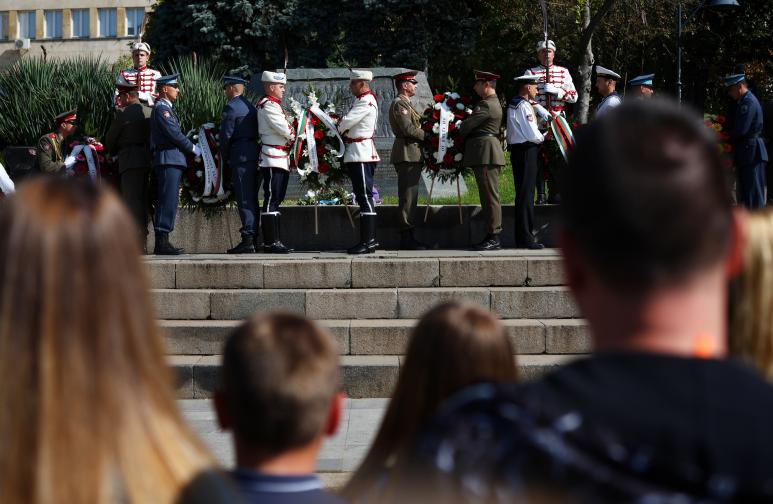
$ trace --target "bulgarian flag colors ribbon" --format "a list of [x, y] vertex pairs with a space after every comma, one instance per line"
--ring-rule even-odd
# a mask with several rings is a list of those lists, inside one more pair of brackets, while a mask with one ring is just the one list
[[217, 197], [218, 199], [224, 196], [222, 169], [220, 161], [215, 159], [211, 146], [216, 144], [214, 137], [214, 124], [208, 123], [200, 127], [198, 135], [198, 144], [202, 153], [202, 159], [204, 166], [204, 173], [205, 179], [202, 197]]
[[[326, 113], [314, 102], [311, 107], [302, 110], [300, 117], [298, 119], [298, 125], [296, 133], [296, 140], [292, 152], [295, 160], [295, 164], [299, 174], [303, 176], [311, 172], [319, 172], [319, 161], [316, 146], [315, 130], [312, 118], [313, 117], [323, 123], [328, 130], [334, 132], [339, 142], [339, 148], [330, 152], [336, 157], [341, 157], [344, 153], [345, 145], [332, 118]], [[309, 159], [309, 166], [307, 170], [302, 169], [300, 161], [304, 153], [304, 139], [306, 143], [306, 149]]]
[[559, 114], [553, 113], [550, 121], [549, 122], [552, 135], [555, 139], [558, 145], [564, 160], [568, 162], [568, 154], [574, 146], [575, 142], [571, 128], [563, 114]]

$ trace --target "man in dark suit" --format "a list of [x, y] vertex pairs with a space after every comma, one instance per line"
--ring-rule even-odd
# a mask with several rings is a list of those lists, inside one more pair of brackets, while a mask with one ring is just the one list
[[477, 250], [494, 250], [501, 249], [500, 234], [502, 230], [502, 213], [498, 186], [501, 169], [505, 163], [500, 133], [503, 114], [502, 108], [496, 93], [496, 82], [500, 75], [476, 70], [474, 90], [481, 98], [470, 116], [463, 121], [460, 127], [460, 134], [465, 140], [463, 166], [473, 168], [478, 188], [481, 205], [487, 220], [487, 233], [483, 240], [473, 247]]
[[105, 150], [112, 155], [118, 155], [118, 167], [120, 175], [120, 188], [123, 199], [138, 225], [143, 245], [147, 237], [148, 189], [151, 160], [149, 145], [151, 108], [139, 101], [139, 87], [119, 76], [116, 86], [118, 93], [118, 99], [124, 108], [118, 110], [105, 137]]
[[227, 163], [231, 172], [235, 196], [242, 225], [240, 230], [241, 242], [235, 247], [226, 251], [230, 254], [253, 253], [257, 250], [255, 243], [258, 235], [259, 225], [256, 215], [259, 183], [258, 163], [259, 159], [257, 109], [243, 96], [246, 80], [233, 76], [224, 76], [224, 92], [228, 100], [222, 114], [219, 137], [220, 156], [223, 163]]
[[178, 255], [183, 251], [171, 245], [169, 241], [169, 234], [174, 228], [179, 198], [179, 191], [181, 176], [187, 165], [186, 155], [201, 156], [201, 149], [192, 143], [181, 131], [179, 120], [173, 109], [173, 103], [179, 95], [178, 74], [159, 77], [156, 82], [159, 96], [151, 115], [151, 150], [153, 154], [153, 164], [157, 180], [157, 200], [154, 226], [155, 230], [155, 242], [154, 255]]

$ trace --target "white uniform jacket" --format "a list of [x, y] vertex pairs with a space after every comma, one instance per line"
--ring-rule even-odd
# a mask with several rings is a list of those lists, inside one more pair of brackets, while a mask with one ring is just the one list
[[[145, 66], [140, 69], [130, 68], [122, 70], [120, 73], [130, 84], [137, 84], [139, 88], [139, 96], [140, 100], [146, 102], [152, 107], [158, 96], [156, 89], [156, 79], [162, 76], [160, 72]], [[115, 102], [118, 106], [118, 89], [115, 92]]]
[[380, 161], [374, 138], [378, 115], [378, 105], [375, 95], [370, 91], [362, 95], [357, 96], [352, 106], [345, 116], [338, 122], [338, 129], [344, 138], [346, 145], [344, 163], [357, 162], [376, 162]]
[[601, 101], [597, 107], [594, 118], [598, 118], [602, 116], [606, 113], [613, 108], [618, 106], [622, 104], [622, 100], [617, 92], [613, 92], [610, 94]]
[[265, 167], [278, 168], [289, 171], [289, 157], [295, 135], [291, 125], [281, 105], [280, 101], [273, 97], [265, 96], [258, 101], [256, 107], [258, 111], [258, 129], [262, 145], [261, 149], [259, 167]]
[[544, 134], [539, 131], [537, 124], [538, 119], [534, 107], [527, 100], [520, 97], [515, 97], [508, 106], [507, 113], [506, 139], [508, 145], [521, 144], [526, 142], [530, 142], [536, 144], [541, 144], [544, 140]]
[[548, 94], [546, 90], [546, 84], [557, 87], [558, 94], [550, 94], [550, 111], [559, 113], [563, 111], [567, 103], [576, 103], [578, 96], [570, 73], [567, 68], [555, 65], [551, 65], [549, 75], [546, 67], [539, 65], [525, 71], [525, 75], [539, 75], [538, 88], [538, 95], [535, 101], [547, 109]]

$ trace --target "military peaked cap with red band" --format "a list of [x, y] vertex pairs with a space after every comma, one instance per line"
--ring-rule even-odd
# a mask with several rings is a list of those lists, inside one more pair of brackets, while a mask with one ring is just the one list
[[70, 121], [74, 121], [77, 117], [76, 114], [77, 110], [70, 110], [72, 111], [65, 112], [55, 117], [55, 124], [59, 124]]
[[139, 84], [129, 82], [124, 76], [123, 73], [120, 73], [116, 81], [116, 88], [120, 91], [125, 92], [134, 91], [139, 89]]
[[393, 78], [396, 82], [405, 81], [415, 81], [415, 78], [419, 71], [415, 71], [411, 70], [411, 71], [404, 72], [393, 76]]
[[474, 70], [475, 80], [478, 81], [487, 81], [485, 82], [495, 81], [499, 79], [501, 76], [493, 73], [478, 70]]

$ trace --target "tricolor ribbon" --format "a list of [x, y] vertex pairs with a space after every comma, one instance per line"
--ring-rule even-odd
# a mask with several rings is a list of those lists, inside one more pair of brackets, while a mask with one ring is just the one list
[[[298, 125], [295, 144], [292, 150], [299, 175], [304, 176], [311, 172], [319, 172], [319, 161], [316, 150], [316, 140], [314, 136], [314, 128], [311, 118], [315, 117], [323, 123], [328, 129], [334, 133], [339, 142], [339, 148], [330, 152], [336, 157], [343, 157], [345, 146], [343, 139], [340, 135], [333, 120], [315, 103], [310, 107], [303, 110], [298, 120]], [[303, 153], [303, 144], [305, 138], [309, 159], [309, 169], [302, 169], [300, 163]]]
[[205, 178], [203, 191], [201, 197], [217, 197], [219, 200], [224, 194], [221, 163], [215, 160], [209, 142], [211, 138], [211, 132], [215, 125], [211, 123], [206, 123], [199, 128], [198, 139], [198, 144], [202, 153], [201, 157], [204, 165], [204, 172]]
[[568, 162], [568, 154], [574, 146], [575, 142], [571, 128], [563, 114], [557, 113], [552, 113], [552, 120], [549, 121], [552, 134], [565, 161]]
[[13, 182], [10, 178], [1, 162], [0, 164], [0, 192], [6, 195], [9, 195], [15, 192], [15, 186]]

